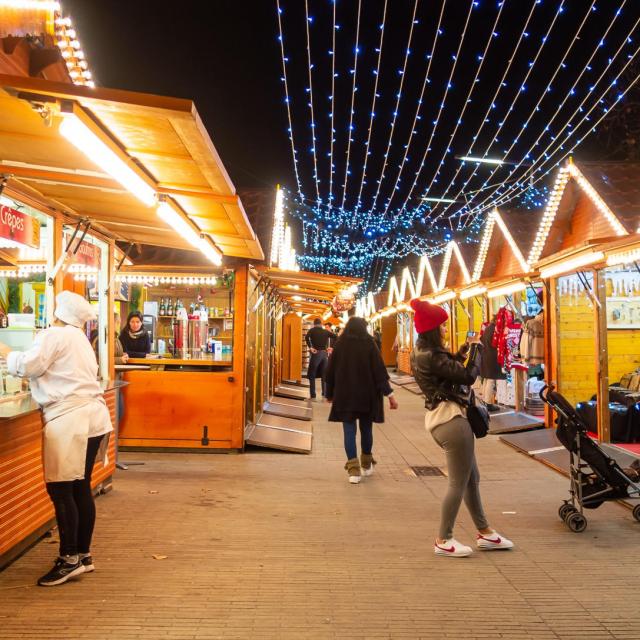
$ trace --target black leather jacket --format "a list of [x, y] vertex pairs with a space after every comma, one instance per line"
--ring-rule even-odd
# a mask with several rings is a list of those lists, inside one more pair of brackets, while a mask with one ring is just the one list
[[455, 355], [444, 349], [431, 348], [421, 349], [419, 342], [411, 354], [411, 363], [413, 374], [425, 397], [425, 407], [431, 411], [441, 402], [446, 399], [454, 399], [459, 397], [461, 401], [468, 395], [468, 387], [472, 385], [479, 373], [481, 345], [474, 349], [468, 363], [464, 366], [465, 353], [462, 349]]

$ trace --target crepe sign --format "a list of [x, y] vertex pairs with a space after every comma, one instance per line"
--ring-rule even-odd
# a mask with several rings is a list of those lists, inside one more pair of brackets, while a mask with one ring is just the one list
[[[99, 269], [101, 264], [101, 250], [98, 246], [82, 240], [79, 247], [73, 256], [73, 263], [95, 268]], [[75, 250], [78, 240], [74, 240], [71, 246], [72, 250]], [[65, 245], [68, 245], [71, 237], [66, 235], [65, 240]]]
[[40, 222], [34, 218], [8, 206], [0, 205], [0, 237], [31, 247], [36, 249], [40, 247]]

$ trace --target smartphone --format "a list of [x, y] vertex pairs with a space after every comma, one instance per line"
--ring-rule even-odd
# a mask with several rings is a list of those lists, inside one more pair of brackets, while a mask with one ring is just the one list
[[477, 333], [477, 332], [472, 331], [468, 331], [467, 334], [467, 338], [472, 338], [476, 337]]

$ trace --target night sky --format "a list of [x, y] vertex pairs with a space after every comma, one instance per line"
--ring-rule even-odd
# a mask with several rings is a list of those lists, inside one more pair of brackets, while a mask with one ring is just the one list
[[280, 181], [287, 180], [291, 170], [291, 158], [286, 135], [286, 114], [283, 108], [275, 4], [270, 0], [241, 1], [237, 0], [184, 0], [180, 3], [160, 0], [63, 0], [63, 11], [72, 17], [91, 68], [100, 86], [186, 98], [193, 100], [236, 186], [273, 186]]
[[[280, 0], [291, 123], [298, 173], [296, 177], [289, 138], [276, 0], [184, 2], [104, 0], [65, 0], [64, 8], [73, 18], [98, 85], [193, 99], [237, 187], [286, 185], [289, 216], [295, 223], [304, 269], [363, 275], [374, 288], [384, 281], [394, 263], [408, 256], [440, 251], [448, 239], [474, 240], [488, 206], [501, 196], [511, 207], [540, 207], [558, 162], [571, 152], [580, 157], [607, 157], [589, 131], [637, 77], [637, 61], [616, 81], [616, 77], [638, 52], [640, 3], [621, 0], [337, 0], [336, 6], [329, 0]], [[504, 158], [508, 163], [498, 168], [459, 161], [464, 155]], [[311, 95], [307, 49], [307, 26], [309, 30], [312, 70]], [[443, 204], [424, 201], [423, 197], [446, 197], [456, 202]], [[358, 60], [354, 60], [357, 24], [359, 33]]]

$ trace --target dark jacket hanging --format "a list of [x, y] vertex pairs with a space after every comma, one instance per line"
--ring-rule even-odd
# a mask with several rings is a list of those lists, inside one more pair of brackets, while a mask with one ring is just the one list
[[328, 421], [343, 422], [363, 418], [378, 423], [384, 422], [383, 396], [392, 394], [392, 389], [389, 382], [389, 377], [380, 352], [371, 336], [359, 337], [344, 335], [338, 339], [329, 360], [326, 376], [327, 397], [333, 400]]
[[481, 342], [483, 346], [480, 370], [480, 376], [485, 379], [502, 380], [507, 378], [499, 364], [497, 357], [497, 350], [493, 345], [493, 339], [496, 326], [492, 321], [484, 330], [481, 337]]

